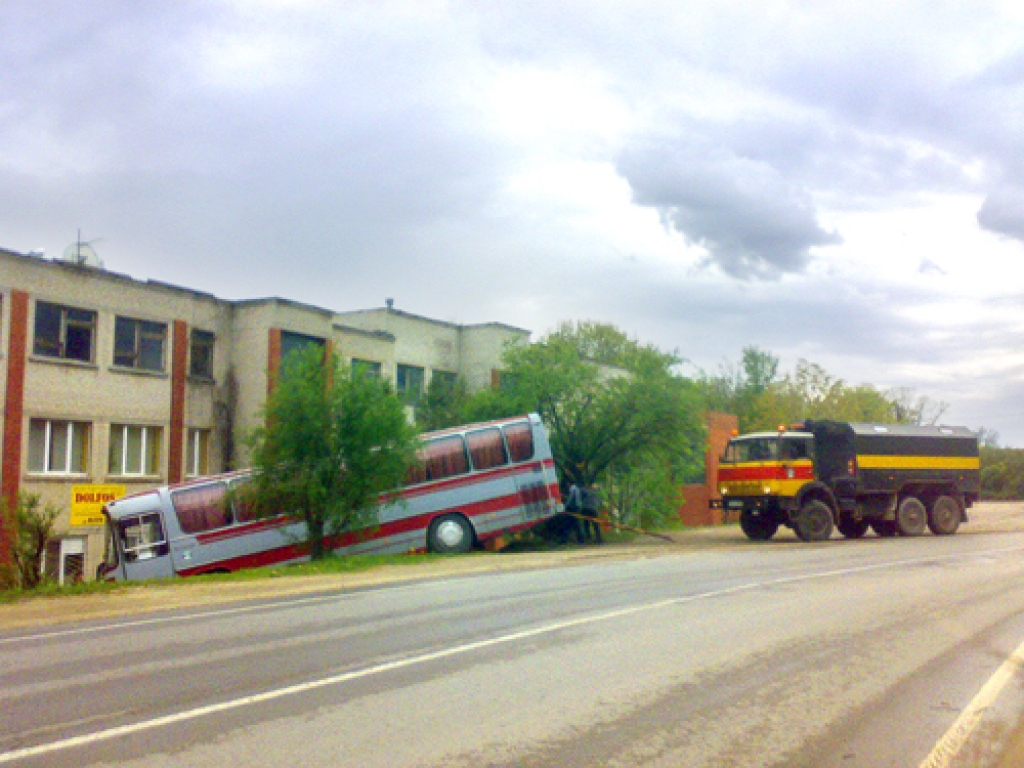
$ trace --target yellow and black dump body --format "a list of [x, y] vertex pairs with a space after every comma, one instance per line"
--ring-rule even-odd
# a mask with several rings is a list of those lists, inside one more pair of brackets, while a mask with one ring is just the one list
[[929, 493], [941, 491], [961, 498], [963, 506], [969, 507], [977, 500], [980, 487], [979, 441], [974, 433], [961, 427], [892, 425], [827, 421], [807, 421], [804, 428], [815, 436], [815, 477], [830, 486], [839, 500], [869, 494]]

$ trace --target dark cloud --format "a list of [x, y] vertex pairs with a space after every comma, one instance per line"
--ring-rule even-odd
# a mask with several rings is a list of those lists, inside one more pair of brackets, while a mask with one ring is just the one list
[[978, 223], [982, 228], [1013, 239], [1024, 241], [1024, 189], [1012, 187], [1002, 187], [987, 195], [977, 214]]
[[636, 204], [656, 208], [663, 219], [691, 243], [707, 249], [707, 259], [728, 274], [743, 279], [772, 277], [804, 271], [811, 258], [811, 247], [841, 244], [839, 233], [826, 231], [818, 222], [811, 196], [785, 179], [774, 167], [733, 154], [728, 148], [683, 138], [679, 139], [646, 139], [627, 148], [618, 159], [617, 170], [630, 184]]

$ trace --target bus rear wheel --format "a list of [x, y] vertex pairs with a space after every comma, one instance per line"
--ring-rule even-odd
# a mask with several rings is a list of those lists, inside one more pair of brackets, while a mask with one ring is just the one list
[[823, 501], [813, 500], [804, 504], [799, 511], [794, 528], [797, 535], [800, 539], [807, 542], [816, 541], [824, 541], [830, 538], [833, 531], [833, 522], [831, 510]]
[[962, 515], [960, 506], [955, 499], [949, 496], [940, 496], [932, 504], [927, 516], [927, 525], [934, 535], [952, 535], [958, 530]]
[[446, 514], [433, 521], [428, 531], [427, 538], [428, 550], [434, 553], [443, 554], [460, 554], [469, 552], [473, 546], [474, 536], [472, 527], [466, 518], [458, 514]]
[[764, 541], [771, 539], [778, 530], [779, 524], [772, 515], [754, 514], [752, 510], [744, 509], [740, 517], [740, 526], [745, 535], [751, 540]]
[[927, 513], [924, 505], [917, 497], [909, 496], [900, 501], [896, 514], [896, 523], [899, 533], [904, 536], [919, 536], [925, 532], [927, 523]]

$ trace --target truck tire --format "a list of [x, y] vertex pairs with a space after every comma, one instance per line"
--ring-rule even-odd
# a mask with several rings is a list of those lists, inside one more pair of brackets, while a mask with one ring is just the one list
[[858, 539], [863, 537], [867, 531], [869, 526], [868, 521], [862, 519], [859, 520], [847, 517], [842, 517], [838, 525], [838, 530], [843, 536], [849, 539]]
[[472, 526], [467, 519], [460, 514], [446, 514], [433, 521], [427, 533], [427, 545], [430, 552], [442, 554], [463, 554], [471, 551], [474, 541], [474, 534]]
[[939, 496], [932, 504], [927, 515], [927, 526], [934, 535], [950, 535], [955, 534], [959, 527], [962, 517], [962, 513], [959, 503], [953, 498], [949, 496]]
[[741, 512], [740, 521], [740, 526], [745, 535], [750, 539], [756, 541], [763, 541], [770, 540], [778, 530], [779, 524], [774, 516], [762, 514], [755, 515], [751, 510], [745, 509]]
[[797, 535], [803, 542], [824, 541], [830, 538], [833, 531], [833, 520], [830, 508], [823, 502], [816, 500], [812, 500], [805, 503], [798, 512], [794, 528]]
[[896, 522], [891, 520], [876, 519], [870, 522], [870, 526], [878, 537], [885, 538], [895, 537], [898, 532]]
[[927, 524], [927, 512], [923, 503], [915, 497], [909, 496], [901, 501], [896, 512], [896, 525], [899, 533], [903, 536], [918, 536], [924, 534]]

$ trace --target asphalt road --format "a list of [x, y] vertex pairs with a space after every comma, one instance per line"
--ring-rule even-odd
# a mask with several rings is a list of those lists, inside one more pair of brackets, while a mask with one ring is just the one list
[[778, 542], [572, 567], [459, 577], [338, 594], [313, 595], [0, 633], [0, 764], [35, 766], [368, 766], [797, 766], [867, 768], [991, 765], [1015, 726], [1024, 700], [1024, 679], [1007, 660], [1024, 640], [1024, 532], [1004, 532], [937, 538], [841, 541], [806, 546], [783, 536]]

